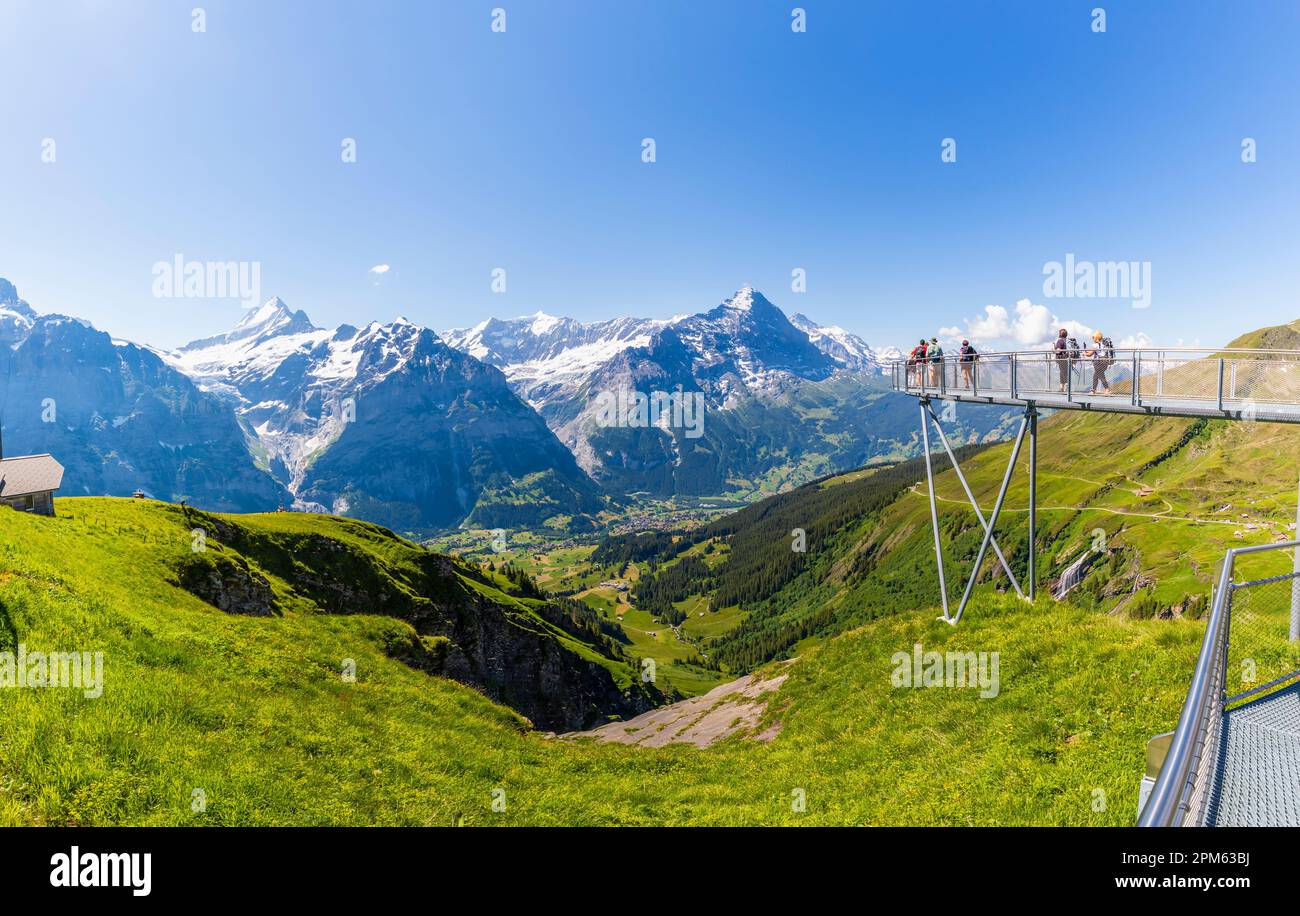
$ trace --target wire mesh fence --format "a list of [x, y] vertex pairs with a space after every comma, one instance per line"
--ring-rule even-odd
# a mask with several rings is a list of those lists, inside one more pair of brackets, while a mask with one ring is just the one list
[[1300, 677], [1300, 573], [1290, 572], [1266, 578], [1235, 582], [1229, 595], [1228, 648], [1224, 687], [1230, 706], [1258, 698], [1285, 687]]

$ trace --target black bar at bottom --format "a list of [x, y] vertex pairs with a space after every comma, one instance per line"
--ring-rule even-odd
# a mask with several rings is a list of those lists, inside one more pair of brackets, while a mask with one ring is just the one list
[[[1294, 886], [1292, 834], [1281, 830], [1153, 830], [1086, 828], [957, 828], [666, 829], [410, 828], [16, 828], [0, 831], [7, 901], [36, 896], [112, 900], [129, 906], [149, 900], [212, 904], [269, 900], [336, 907], [350, 901], [382, 906], [385, 900], [422, 900], [435, 909], [477, 897], [496, 910], [517, 900], [535, 907], [546, 896], [557, 906], [598, 895], [610, 901], [736, 900], [763, 896], [772, 881], [796, 894], [816, 889], [875, 901], [877, 893], [925, 902], [969, 898], [969, 903], [1130, 897], [1154, 901], [1192, 892], [1229, 902], [1260, 888], [1276, 897]], [[52, 886], [53, 861], [76, 848], [78, 858], [105, 853], [149, 854], [149, 894], [137, 895], [138, 887]]]

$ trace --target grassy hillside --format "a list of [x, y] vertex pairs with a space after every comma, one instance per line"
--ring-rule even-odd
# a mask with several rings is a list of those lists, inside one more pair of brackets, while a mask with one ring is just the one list
[[[0, 690], [5, 726], [0, 744], [0, 817], [11, 822], [111, 822], [176, 818], [175, 779], [224, 796], [228, 821], [259, 822], [264, 805], [284, 822], [299, 805], [313, 819], [377, 820], [388, 807], [361, 763], [379, 753], [394, 767], [409, 765], [385, 749], [412, 718], [436, 709], [454, 721], [469, 715], [517, 730], [528, 727], [522, 716], [436, 674], [446, 674], [537, 717], [574, 715], [574, 722], [642, 711], [660, 700], [584, 607], [528, 598], [511, 583], [429, 553], [376, 526], [344, 519], [300, 515], [216, 516], [164, 504], [120, 499], [62, 499], [55, 519], [10, 512], [0, 514], [0, 651], [103, 653], [104, 692], [95, 699], [69, 687]], [[456, 755], [441, 736], [425, 735], [425, 753]], [[331, 780], [340, 787], [328, 801], [306, 799]], [[484, 661], [484, 648], [510, 669], [503, 675]], [[205, 551], [194, 552], [194, 528], [206, 530]]]
[[[474, 689], [424, 672], [391, 656], [414, 632], [402, 619], [366, 614], [338, 615], [288, 607], [281, 616], [251, 617], [221, 612], [170, 583], [174, 544], [156, 509], [116, 500], [63, 500], [57, 520], [10, 514], [0, 517], [0, 595], [8, 640], [35, 650], [104, 651], [106, 675], [102, 697], [61, 689], [0, 689], [0, 712], [6, 725], [0, 745], [0, 822], [11, 824], [435, 824], [1028, 823], [1119, 824], [1131, 822], [1145, 738], [1170, 725], [1196, 653], [1198, 626], [1118, 620], [1047, 602], [1032, 610], [1000, 598], [984, 602], [960, 630], [935, 622], [931, 610], [893, 616], [806, 652], [768, 708], [764, 726], [779, 721], [781, 733], [768, 745], [737, 737], [710, 748], [635, 748], [548, 739]], [[928, 649], [999, 652], [1001, 692], [990, 700], [969, 689], [894, 689], [891, 656], [918, 642]], [[252, 534], [334, 530], [336, 520], [296, 516], [238, 519]], [[370, 552], [374, 528], [349, 525], [338, 541]], [[355, 659], [355, 682], [340, 677], [340, 660]], [[791, 806], [797, 789], [806, 794], [806, 811]], [[1105, 792], [1105, 810], [1095, 809], [1096, 789]]]
[[[960, 628], [936, 622], [927, 501], [907, 483], [875, 471], [828, 479], [752, 512], [769, 520], [786, 550], [804, 498], [823, 515], [859, 499], [871, 509], [823, 527], [810, 517], [808, 555], [771, 597], [715, 612], [740, 622], [734, 635], [826, 617], [813, 636], [792, 645], [799, 657], [757, 731], [780, 725], [771, 744], [736, 736], [708, 749], [627, 747], [547, 738], [476, 689], [432, 673], [449, 649], [419, 631], [432, 607], [462, 606], [462, 626], [493, 612], [628, 682], [633, 671], [577, 620], [564, 624], [508, 579], [431, 554], [365, 523], [303, 515], [213, 516], [132, 500], [65, 499], [55, 519], [0, 513], [0, 649], [104, 652], [106, 688], [98, 699], [62, 688], [0, 690], [0, 823], [828, 824], [1127, 824], [1133, 821], [1145, 740], [1173, 726], [1199, 646], [1202, 624], [1178, 609], [1203, 588], [1224, 545], [1280, 537], [1294, 511], [1292, 469], [1278, 456], [1295, 454], [1296, 434], [1287, 428], [1071, 415], [1043, 422], [1040, 491], [1044, 582], [1101, 527], [1115, 552], [1071, 602], [1027, 605], [984, 587]], [[1000, 691], [987, 699], [976, 689], [895, 687], [893, 657], [919, 643], [926, 650], [999, 653]], [[185, 571], [211, 560], [221, 581], [241, 582], [241, 562], [268, 583], [270, 616], [234, 615], [196, 597]], [[975, 545], [974, 522], [950, 474], [939, 485], [954, 592]], [[672, 549], [744, 570], [763, 546], [713, 531], [719, 559], [696, 545]], [[972, 486], [988, 502], [1005, 460], [1005, 446], [966, 459]], [[1003, 543], [1016, 566], [1023, 567], [1023, 476], [1009, 500]], [[687, 632], [712, 636], [698, 596], [681, 602]], [[190, 550], [196, 519], [210, 532], [207, 553]], [[355, 681], [342, 676], [345, 659], [355, 660]], [[234, 596], [257, 606], [256, 589]], [[446, 578], [427, 563], [451, 564]]]
[[1293, 350], [1300, 349], [1300, 319], [1288, 324], [1264, 328], [1243, 335], [1230, 343], [1228, 348]]
[[[1041, 424], [1039, 462], [1039, 584], [1046, 585], [1089, 546], [1100, 545], [1110, 552], [1107, 563], [1097, 565], [1073, 600], [1104, 612], [1134, 616], [1178, 616], [1207, 594], [1216, 565], [1228, 547], [1291, 537], [1295, 515], [1297, 466], [1286, 458], [1296, 455], [1300, 431], [1290, 426], [1062, 413]], [[915, 487], [883, 519], [882, 529], [891, 531], [896, 544], [874, 563], [859, 559], [880, 539], [868, 534], [854, 541], [842, 554], [840, 582], [864, 587], [864, 598], [905, 581], [918, 562], [934, 568], [924, 487]], [[979, 543], [978, 526], [952, 473], [940, 478], [941, 517], [949, 537], [949, 587], [956, 594]], [[1023, 464], [1008, 498], [999, 540], [1018, 574], [1026, 573], [1027, 483]], [[982, 505], [990, 508], [1010, 448], [1004, 445], [980, 456], [967, 467], [968, 478]], [[995, 566], [987, 560], [983, 572], [991, 580]], [[855, 577], [854, 567], [871, 574]]]
[[[1040, 424], [1038, 548], [1039, 590], [1046, 592], [1065, 567], [1091, 549], [1100, 549], [1086, 579], [1068, 600], [1092, 610], [1129, 617], [1198, 618], [1204, 611], [1215, 567], [1228, 547], [1286, 539], [1294, 535], [1297, 467], [1287, 459], [1298, 452], [1300, 429], [1276, 424], [1152, 418], [1061, 412]], [[690, 584], [694, 591], [723, 606], [737, 604], [747, 614], [743, 624], [716, 640], [715, 655], [733, 672], [799, 651], [809, 638], [821, 638], [873, 619], [939, 603], [924, 465], [914, 459], [887, 470], [874, 469], [830, 478], [752, 506], [697, 533], [611, 540], [596, 553], [641, 550], [652, 562], [681, 550], [682, 545], [707, 533], [723, 536], [729, 548], [726, 564]], [[983, 534], [945, 455], [938, 454], [936, 486], [950, 600], [959, 600]], [[999, 542], [1022, 583], [1027, 575], [1027, 456], [1023, 453], [998, 526]], [[963, 470], [986, 513], [991, 511], [1011, 447], [1005, 444], [962, 455]], [[981, 591], [1005, 591], [1009, 587], [991, 551], [981, 571]], [[790, 532], [797, 527], [807, 532], [807, 552], [792, 553]]]

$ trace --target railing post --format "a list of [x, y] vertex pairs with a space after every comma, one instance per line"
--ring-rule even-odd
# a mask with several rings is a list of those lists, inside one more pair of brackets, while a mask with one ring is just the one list
[[1010, 396], [1012, 400], [1017, 400], [1017, 355], [1013, 352], [1010, 356]]
[[[1289, 639], [1294, 642], [1300, 640], [1300, 545], [1294, 550], [1293, 571], [1298, 577], [1292, 580], [1292, 596], [1290, 616]], [[1298, 495], [1296, 538], [1300, 538], [1300, 495]], [[1300, 494], [1300, 486], [1297, 493]]]
[[1140, 397], [1139, 390], [1141, 371], [1141, 351], [1135, 349], [1133, 359], [1133, 376], [1131, 388], [1132, 403], [1136, 408], [1140, 403]]
[[1224, 405], [1225, 370], [1226, 368], [1225, 359], [1221, 357], [1218, 361], [1218, 381], [1217, 385], [1218, 389], [1217, 398], [1219, 411], [1223, 411]]
[[1037, 408], [1031, 403], [1029, 410], [1029, 436], [1030, 440], [1029, 471], [1028, 541], [1028, 597], [1032, 603], [1036, 596], [1036, 515], [1037, 501], [1036, 482], [1037, 460], [1038, 416]]

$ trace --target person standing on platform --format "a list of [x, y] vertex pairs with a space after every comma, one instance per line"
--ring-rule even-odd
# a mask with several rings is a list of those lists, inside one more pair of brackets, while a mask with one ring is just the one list
[[1068, 348], [1068, 330], [1063, 328], [1058, 331], [1058, 336], [1054, 344], [1054, 352], [1057, 363], [1059, 382], [1059, 392], [1064, 394], [1067, 390], [1068, 376], [1070, 370], [1070, 354]]
[[1093, 360], [1093, 376], [1090, 394], [1110, 395], [1111, 393], [1106, 371], [1114, 361], [1115, 353], [1113, 342], [1100, 331], [1096, 331], [1093, 336], [1093, 345], [1083, 354]]
[[943, 370], [944, 354], [937, 337], [932, 337], [926, 351], [930, 366], [931, 386], [942, 390], [944, 381]]
[[967, 389], [972, 389], [972, 380], [978, 353], [968, 340], [963, 340], [960, 349], [960, 364], [963, 387]]

